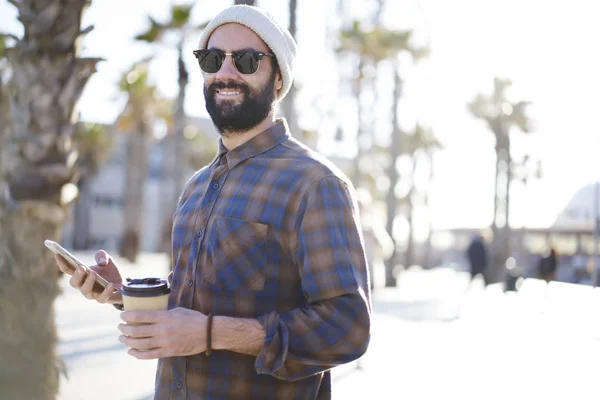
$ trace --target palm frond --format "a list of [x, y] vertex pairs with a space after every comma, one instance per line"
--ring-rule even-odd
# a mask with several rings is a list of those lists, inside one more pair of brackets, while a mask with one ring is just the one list
[[494, 87], [491, 95], [478, 94], [467, 106], [468, 109], [475, 118], [484, 120], [495, 135], [497, 139], [506, 134], [510, 126], [515, 126], [524, 133], [528, 133], [532, 131], [532, 124], [526, 110], [530, 102], [526, 101], [520, 101], [516, 103], [511, 103], [507, 98], [507, 89], [513, 84], [509, 79], [494, 78]]
[[173, 28], [179, 29], [188, 24], [190, 19], [191, 11], [194, 5], [190, 4], [188, 5], [176, 5], [172, 7], [171, 14], [171, 21], [169, 25]]
[[521, 101], [512, 106], [513, 111], [510, 117], [511, 122], [515, 124], [522, 132], [527, 133], [531, 132], [532, 128], [531, 120], [527, 117], [526, 109], [531, 103], [527, 101]]
[[168, 27], [168, 25], [165, 25], [158, 22], [152, 17], [148, 16], [148, 19], [150, 23], [148, 30], [139, 35], [135, 36], [135, 40], [142, 41], [150, 43], [154, 43], [159, 41], [165, 31]]

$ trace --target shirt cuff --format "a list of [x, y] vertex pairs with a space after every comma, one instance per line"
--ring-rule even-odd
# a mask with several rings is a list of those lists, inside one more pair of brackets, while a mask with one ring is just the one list
[[280, 322], [280, 317], [278, 313], [274, 311], [273, 312], [257, 318], [265, 330], [266, 334], [263, 346], [256, 358], [255, 367], [258, 374], [263, 374], [272, 375], [276, 377], [276, 373], [283, 368], [288, 353], [289, 341], [289, 336], [286, 325]]

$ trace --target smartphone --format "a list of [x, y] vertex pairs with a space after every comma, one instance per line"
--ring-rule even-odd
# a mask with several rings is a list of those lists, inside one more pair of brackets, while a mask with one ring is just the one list
[[[83, 267], [87, 275], [91, 270], [91, 269], [69, 252], [56, 242], [49, 240], [45, 240], [44, 245], [54, 253], [64, 258], [67, 263], [67, 266], [71, 267], [70, 273], [71, 275], [75, 272], [78, 267]], [[93, 291], [95, 292], [102, 293], [106, 287], [110, 283], [99, 275], [96, 275], [96, 280], [94, 284]]]

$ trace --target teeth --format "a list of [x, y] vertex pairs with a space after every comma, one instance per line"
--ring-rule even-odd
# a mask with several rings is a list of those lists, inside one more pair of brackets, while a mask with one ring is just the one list
[[241, 93], [239, 92], [235, 92], [223, 91], [218, 92], [223, 95], [237, 95]]

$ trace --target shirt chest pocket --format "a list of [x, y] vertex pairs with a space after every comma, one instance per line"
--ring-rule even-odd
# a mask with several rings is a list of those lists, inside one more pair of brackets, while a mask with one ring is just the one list
[[263, 290], [265, 285], [267, 256], [266, 248], [268, 225], [231, 218], [217, 216], [207, 238], [206, 254], [210, 267], [205, 269], [204, 280], [208, 283], [213, 284], [228, 290], [251, 290], [256, 291]]

